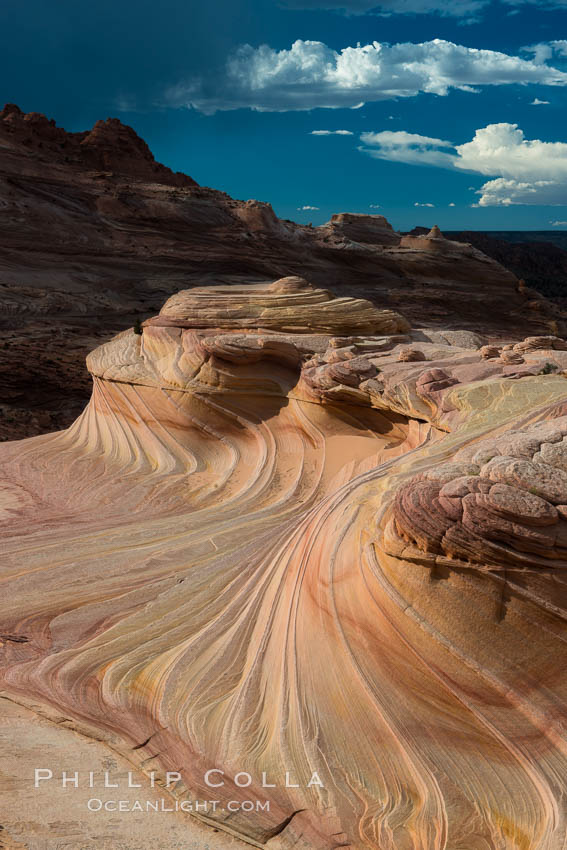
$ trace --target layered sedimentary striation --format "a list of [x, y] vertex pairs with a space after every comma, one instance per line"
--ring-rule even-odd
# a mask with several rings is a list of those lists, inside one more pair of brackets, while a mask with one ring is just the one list
[[[103, 333], [108, 337], [158, 312], [168, 297], [190, 286], [261, 284], [289, 275], [306, 276], [313, 285], [343, 297], [368, 299], [377, 307], [402, 313], [415, 324], [427, 323], [433, 328], [466, 328], [494, 336], [513, 338], [563, 332], [563, 317], [554, 306], [521, 286], [516, 276], [471, 246], [437, 237], [404, 241], [384, 217], [340, 213], [320, 227], [308, 227], [279, 219], [269, 204], [253, 200], [239, 201], [157, 163], [143, 140], [115, 118], [97, 122], [91, 130], [71, 134], [37, 112], [25, 114], [12, 104], [0, 112], [0, 296], [3, 370], [0, 374], [0, 437], [13, 438], [70, 424], [81, 402], [86, 405], [88, 377], [83, 368], [85, 355]], [[40, 374], [50, 374], [50, 393], [43, 392]], [[49, 338], [59, 333], [55, 366]], [[32, 380], [28, 364], [34, 364]]]
[[[140, 334], [126, 330], [88, 356], [94, 391], [87, 409], [67, 431], [1, 446], [6, 482], [2, 491], [3, 553], [2, 688], [10, 698], [57, 712], [86, 733], [110, 743], [142, 771], [181, 771], [175, 796], [210, 800], [204, 774], [213, 767], [226, 784], [213, 790], [218, 800], [268, 800], [270, 810], [211, 813], [212, 822], [266, 848], [353, 848], [441, 850], [558, 850], [564, 847], [567, 750], [565, 741], [567, 518], [567, 349], [562, 338], [548, 334], [498, 345], [469, 330], [413, 329], [402, 315], [358, 298], [334, 297], [301, 278], [285, 278], [259, 286], [207, 289], [185, 290], [171, 297]], [[250, 774], [250, 786], [239, 787], [237, 774]]]
[[236, 326], [244, 330], [270, 330], [296, 333], [357, 334], [397, 333], [409, 330], [410, 324], [399, 313], [386, 309], [378, 309], [367, 300], [350, 297], [336, 298], [331, 292], [311, 286], [304, 278], [294, 276], [281, 279], [267, 286], [220, 287], [198, 288], [176, 294], [167, 300], [158, 317], [147, 322], [153, 326], [205, 327], [230, 329]]

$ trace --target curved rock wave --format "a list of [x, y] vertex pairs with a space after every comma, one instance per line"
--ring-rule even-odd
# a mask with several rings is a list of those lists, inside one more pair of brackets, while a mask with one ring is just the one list
[[[1, 446], [7, 483], [0, 495], [4, 524], [1, 677], [6, 692], [54, 706], [66, 716], [108, 735], [142, 770], [179, 771], [178, 797], [210, 800], [207, 770], [226, 783], [213, 789], [217, 799], [269, 801], [269, 810], [215, 813], [216, 824], [266, 847], [491, 850], [511, 847], [558, 850], [564, 846], [567, 761], [565, 736], [567, 481], [567, 352], [546, 341], [523, 346], [521, 370], [494, 351], [487, 360], [474, 334], [440, 338], [410, 330], [404, 319], [352, 298], [332, 304], [333, 328], [324, 330], [303, 302], [314, 297], [309, 285], [295, 278], [261, 290], [263, 315], [288, 310], [284, 323], [254, 330], [244, 320], [258, 304], [258, 287], [231, 295], [208, 288], [206, 309], [196, 310], [200, 292], [181, 293], [169, 302], [166, 325], [150, 319], [141, 335], [128, 330], [89, 356], [94, 383], [90, 405], [68, 431]], [[372, 331], [352, 324], [353, 303]]]

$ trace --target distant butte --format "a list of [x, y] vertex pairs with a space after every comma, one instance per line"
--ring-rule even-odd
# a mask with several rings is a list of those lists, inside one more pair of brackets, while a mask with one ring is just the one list
[[72, 166], [77, 166], [83, 169], [97, 169], [126, 176], [173, 186], [197, 186], [196, 181], [185, 175], [156, 162], [147, 144], [129, 127], [116, 118], [99, 119], [90, 131], [78, 132], [68, 132], [57, 126], [54, 120], [36, 112], [24, 113], [16, 104], [6, 104], [0, 115], [2, 134], [12, 145], [37, 154], [41, 152], [42, 157]]
[[29, 436], [69, 425], [89, 400], [90, 379], [84, 365], [87, 352], [116, 333], [157, 313], [167, 298], [192, 287], [259, 284], [288, 276], [299, 276], [334, 295], [366, 299], [379, 309], [401, 313], [414, 325], [446, 330], [466, 329], [496, 340], [562, 333], [566, 327], [562, 311], [476, 248], [435, 234], [425, 238], [402, 237], [382, 215], [339, 213], [317, 228], [278, 218], [269, 203], [258, 200], [236, 200], [156, 162], [146, 143], [132, 129], [114, 118], [96, 122], [92, 129], [71, 134], [38, 112], [25, 113], [10, 103], [0, 113], [0, 343], [0, 438]]

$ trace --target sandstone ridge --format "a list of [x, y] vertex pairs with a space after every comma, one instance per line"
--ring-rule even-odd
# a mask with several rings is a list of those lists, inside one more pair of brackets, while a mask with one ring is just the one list
[[339, 213], [321, 227], [309, 227], [278, 218], [269, 204], [259, 200], [236, 200], [156, 163], [147, 146], [133, 130], [115, 119], [97, 122], [91, 130], [70, 134], [44, 116], [8, 105], [0, 115], [0, 298], [2, 335], [0, 369], [1, 419], [0, 434], [5, 440], [68, 426], [88, 400], [91, 385], [83, 363], [88, 352], [104, 339], [156, 314], [168, 297], [191, 287], [261, 285], [288, 276], [300, 276], [337, 297], [370, 301], [376, 309], [401, 314], [416, 326], [425, 324], [440, 331], [466, 329], [500, 341], [552, 334], [561, 336], [567, 328], [558, 308], [524, 288], [514, 275], [472, 247], [436, 237], [406, 243], [383, 216]]
[[180, 173], [175, 173], [170, 169], [156, 162], [148, 146], [131, 128], [115, 118], [97, 121], [90, 131], [72, 133], [57, 126], [54, 120], [38, 112], [23, 113], [16, 104], [6, 104], [0, 114], [0, 139], [40, 160], [56, 157], [71, 167], [78, 167], [83, 170], [99, 170], [111, 174], [115, 172], [132, 178], [175, 186], [197, 186], [192, 178]]

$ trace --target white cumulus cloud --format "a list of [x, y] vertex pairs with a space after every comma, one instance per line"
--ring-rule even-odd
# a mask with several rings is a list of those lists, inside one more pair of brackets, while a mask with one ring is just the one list
[[361, 136], [365, 146], [360, 149], [374, 157], [406, 163], [439, 166], [477, 173], [495, 178], [485, 183], [478, 192], [480, 196], [478, 206], [511, 205], [516, 204], [567, 205], [567, 143], [525, 139], [524, 133], [516, 124], [500, 123], [476, 130], [473, 140], [457, 146], [448, 141], [404, 132], [366, 133]]
[[453, 149], [453, 144], [451, 142], [435, 138], [423, 136], [402, 131], [383, 131], [378, 133], [366, 132], [361, 134], [362, 150], [375, 158], [407, 163], [424, 164], [443, 166], [451, 165], [455, 155], [439, 149]]
[[423, 203], [415, 202], [413, 207], [424, 207], [433, 208], [436, 206], [432, 203]]
[[526, 46], [521, 48], [521, 52], [533, 55], [535, 62], [544, 63], [553, 58], [563, 58], [567, 56], [567, 40], [553, 40], [548, 42], [541, 42]]
[[476, 131], [474, 138], [469, 142], [455, 147], [458, 158], [455, 162], [456, 167], [489, 175], [498, 175], [514, 179], [567, 181], [567, 144], [562, 142], [548, 142], [526, 139], [523, 132], [516, 124], [501, 123], [489, 125]]
[[498, 178], [484, 183], [479, 192], [481, 196], [479, 202], [474, 206], [508, 206], [521, 204], [542, 205], [560, 205], [567, 204], [567, 185], [543, 180], [525, 181], [502, 178]]
[[567, 221], [555, 220], [554, 221], [550, 221], [550, 224], [554, 227], [567, 227]]
[[354, 132], [347, 130], [340, 129], [338, 130], [315, 130], [311, 131], [310, 135], [323, 136], [335, 135], [348, 136], [352, 136]]
[[314, 211], [319, 210], [319, 207], [310, 205], [304, 205], [297, 208], [298, 211]]
[[514, 84], [567, 85], [567, 74], [544, 61], [459, 45], [439, 38], [418, 44], [402, 43], [392, 45], [378, 42], [335, 50], [320, 41], [296, 40], [289, 49], [277, 50], [265, 45], [256, 48], [249, 45], [240, 46], [219, 72], [176, 85], [165, 94], [170, 105], [192, 107], [208, 114], [221, 110], [248, 108], [260, 111], [310, 110], [316, 108], [360, 108], [365, 102], [412, 97], [424, 93], [446, 96], [453, 88], [476, 93], [483, 86]]

